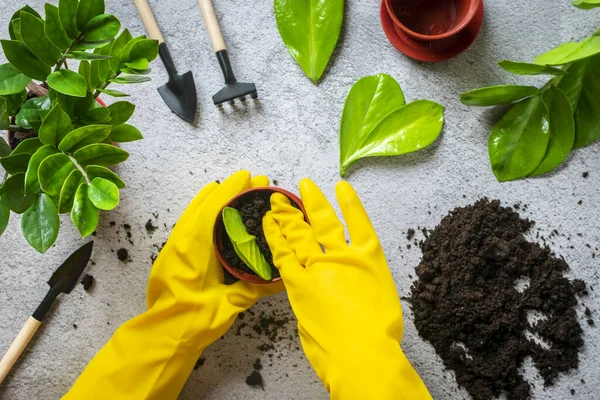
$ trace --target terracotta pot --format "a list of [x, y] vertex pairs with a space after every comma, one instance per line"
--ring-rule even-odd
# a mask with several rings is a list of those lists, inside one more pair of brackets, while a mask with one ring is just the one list
[[[214, 244], [216, 251], [217, 257], [223, 267], [236, 278], [246, 282], [258, 284], [265, 284], [275, 282], [281, 280], [281, 278], [277, 277], [269, 281], [263, 279], [257, 275], [250, 274], [240, 270], [228, 264], [222, 254], [224, 235], [227, 235], [222, 218], [222, 213], [220, 212], [215, 224], [214, 233]], [[243, 192], [231, 200], [225, 207], [230, 207], [235, 208], [241, 198], [242, 198], [250, 193], [261, 192], [280, 193], [289, 198], [292, 202], [296, 204], [303, 213], [307, 222], [309, 221], [301, 199], [294, 194], [286, 190], [276, 187], [263, 187], [261, 188], [253, 188]]]

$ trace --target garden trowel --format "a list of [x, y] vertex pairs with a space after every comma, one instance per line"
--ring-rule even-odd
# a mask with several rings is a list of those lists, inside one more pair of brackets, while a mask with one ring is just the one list
[[88, 263], [91, 256], [93, 245], [93, 240], [74, 252], [54, 273], [48, 282], [50, 288], [47, 294], [34, 313], [29, 318], [0, 362], [0, 385], [35, 334], [58, 295], [62, 293], [69, 294], [75, 286]]
[[197, 106], [197, 94], [193, 74], [189, 71], [182, 75], [178, 73], [158, 24], [152, 12], [147, 0], [134, 0], [136, 6], [151, 39], [159, 40], [159, 55], [169, 75], [169, 81], [164, 85], [158, 88], [160, 95], [173, 112], [188, 122], [193, 122], [195, 118]]

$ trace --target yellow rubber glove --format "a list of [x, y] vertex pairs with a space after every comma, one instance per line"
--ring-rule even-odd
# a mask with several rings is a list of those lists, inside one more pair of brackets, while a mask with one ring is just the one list
[[226, 332], [233, 323], [238, 313], [247, 309], [262, 297], [283, 291], [283, 284], [253, 285], [239, 281], [232, 285], [223, 285], [223, 271], [217, 260], [213, 244], [213, 230], [218, 214], [231, 198], [252, 186], [268, 186], [267, 177], [256, 177], [252, 179], [248, 172], [242, 171], [235, 174], [221, 184], [211, 183], [200, 192], [188, 207], [177, 223], [167, 243], [156, 260], [150, 274], [147, 292], [147, 312], [123, 324], [89, 364], [64, 399], [90, 400], [99, 399], [105, 400], [176, 399], [203, 350]]
[[403, 333], [403, 325], [401, 305], [385, 256], [373, 227], [356, 193], [347, 182], [337, 184], [337, 197], [350, 235], [351, 245], [346, 240], [344, 228], [333, 209], [319, 189], [312, 181], [305, 179], [300, 183], [300, 191], [311, 225], [307, 224], [299, 210], [291, 206], [288, 198], [276, 193], [271, 197], [272, 211], [265, 216], [263, 223], [268, 242], [273, 252], [275, 264], [280, 271], [294, 312], [298, 320], [300, 338], [307, 357], [334, 400], [418, 400], [431, 398], [424, 384], [401, 350], [400, 343]]

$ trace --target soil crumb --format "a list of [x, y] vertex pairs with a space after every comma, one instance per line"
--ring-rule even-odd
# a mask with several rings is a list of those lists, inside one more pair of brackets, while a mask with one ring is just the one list
[[127, 249], [123, 248], [121, 248], [117, 250], [117, 256], [119, 260], [123, 262], [128, 261], [129, 257], [129, 255]]
[[577, 303], [576, 293], [585, 293], [584, 281], [570, 282], [563, 274], [569, 267], [565, 261], [554, 256], [549, 249], [527, 241], [523, 235], [534, 223], [521, 217], [510, 208], [501, 207], [498, 200], [481, 199], [474, 204], [451, 211], [420, 245], [423, 255], [420, 265], [416, 269], [418, 277], [412, 288], [412, 305], [415, 323], [420, 335], [432, 344], [448, 369], [454, 370], [458, 384], [466, 388], [475, 400], [492, 399], [504, 393], [510, 400], [522, 400], [530, 398], [530, 385], [520, 372], [524, 359], [529, 356], [547, 385], [552, 384], [559, 374], [578, 367], [578, 353], [583, 344], [582, 331], [574, 307]]
[[197, 361], [194, 366], [194, 370], [198, 370], [199, 368], [203, 366], [206, 360], [206, 358], [204, 357], [200, 357]]
[[93, 276], [89, 274], [87, 274], [82, 278], [81, 283], [81, 284], [86, 292], [90, 290], [93, 285], [95, 280]]
[[259, 387], [264, 389], [264, 385], [262, 376], [259, 371], [254, 370], [246, 379], [246, 384], [253, 387]]
[[156, 226], [153, 224], [151, 219], [149, 219], [145, 225], [145, 228], [148, 233], [152, 233], [155, 232], [158, 228], [158, 226]]

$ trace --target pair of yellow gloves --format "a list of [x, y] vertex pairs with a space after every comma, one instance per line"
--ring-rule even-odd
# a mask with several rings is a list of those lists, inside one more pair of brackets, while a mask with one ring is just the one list
[[222, 268], [218, 263], [213, 245], [213, 228], [218, 214], [230, 199], [250, 187], [268, 186], [269, 182], [265, 176], [251, 177], [247, 171], [240, 171], [221, 184], [212, 183], [202, 189], [183, 214], [152, 268], [147, 289], [147, 312], [123, 324], [93, 359], [63, 399], [105, 400], [176, 399], [203, 350], [230, 329], [239, 313], [249, 308], [262, 297], [286, 290], [292, 307], [298, 320], [300, 338], [307, 357], [334, 400], [418, 400], [432, 398], [400, 348], [403, 329], [401, 304], [382, 249], [367, 215], [356, 193], [348, 183], [340, 182], [337, 187], [337, 196], [350, 236], [350, 245], [346, 239], [344, 228], [328, 201], [312, 181], [302, 180], [300, 191], [311, 225], [306, 223], [301, 212], [292, 206], [285, 196], [277, 194], [272, 197], [272, 210], [264, 218], [265, 233], [283, 281], [260, 286], [239, 281], [232, 285], [224, 285]]

